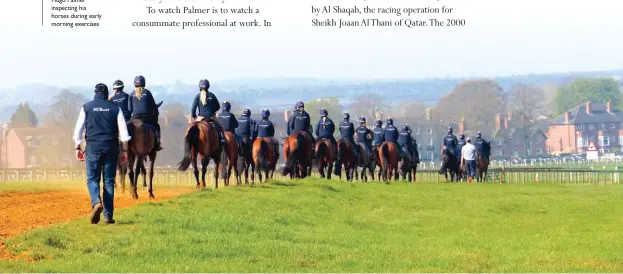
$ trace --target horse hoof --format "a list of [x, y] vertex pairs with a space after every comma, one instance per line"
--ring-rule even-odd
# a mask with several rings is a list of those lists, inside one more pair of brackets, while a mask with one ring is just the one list
[[155, 196], [152, 194], [150, 194], [149, 197], [151, 199], [155, 199]]
[[148, 191], [148, 188], [147, 187], [143, 187], [142, 189], [142, 193], [143, 191], [144, 193]]

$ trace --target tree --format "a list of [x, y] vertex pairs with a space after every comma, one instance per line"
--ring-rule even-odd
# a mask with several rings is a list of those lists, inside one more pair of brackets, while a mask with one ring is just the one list
[[80, 107], [87, 102], [87, 98], [81, 94], [72, 92], [68, 90], [63, 90], [54, 97], [54, 102], [51, 106], [49, 111], [45, 118], [48, 124], [58, 127], [66, 131], [71, 131], [72, 132], [79, 115]]
[[559, 88], [559, 86], [555, 83], [545, 83], [542, 88], [544, 92], [546, 101], [546, 113], [548, 116], [552, 116], [554, 114], [555, 110], [555, 105], [554, 101]]
[[541, 116], [546, 115], [546, 99], [544, 91], [536, 86], [521, 84], [515, 84], [509, 91], [507, 95], [509, 104], [508, 107], [510, 111], [524, 118], [519, 121], [523, 121], [521, 127], [532, 123]]
[[36, 127], [38, 121], [35, 113], [32, 111], [27, 103], [23, 103], [25, 104], [20, 104], [16, 110], [12, 115], [10, 119], [12, 127], [16, 128], [31, 127]]
[[425, 109], [427, 108], [426, 104], [422, 101], [411, 101], [413, 102], [408, 102], [401, 106], [401, 111], [404, 115], [406, 122], [412, 124], [417, 124], [422, 123], [425, 119]]
[[502, 88], [495, 80], [483, 79], [481, 80], [470, 80], [459, 83], [452, 92], [441, 99], [436, 106], [435, 111], [444, 124], [458, 123], [463, 116], [466, 123], [474, 128], [484, 132], [494, 129], [495, 115], [505, 111], [506, 95]]
[[329, 118], [335, 121], [339, 121], [342, 116], [343, 112], [343, 107], [341, 106], [337, 97], [331, 97], [327, 98], [319, 98], [305, 103], [305, 109], [309, 114], [312, 121], [313, 126], [320, 118], [320, 110], [324, 108], [328, 111]]
[[180, 153], [184, 148], [184, 133], [188, 126], [188, 122], [187, 115], [189, 115], [188, 108], [183, 104], [177, 101], [173, 101], [164, 105], [159, 117], [161, 128], [161, 139], [163, 150], [159, 152], [158, 163], [160, 165], [176, 165], [176, 160], [180, 157]]
[[556, 108], [555, 115], [559, 115], [578, 105], [585, 103], [588, 101], [599, 103], [605, 103], [609, 100], [611, 100], [614, 106], [620, 106], [621, 102], [621, 95], [619, 85], [613, 78], [581, 78], [575, 80], [565, 87], [559, 89], [554, 100]]
[[351, 109], [351, 117], [358, 117], [363, 116], [372, 120], [376, 119], [378, 113], [386, 111], [388, 108], [384, 103], [383, 97], [377, 94], [370, 93], [366, 93], [359, 96], [353, 101]]

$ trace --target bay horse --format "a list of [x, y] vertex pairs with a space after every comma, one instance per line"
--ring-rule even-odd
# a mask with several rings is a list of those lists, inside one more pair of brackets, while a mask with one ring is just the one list
[[239, 175], [240, 171], [238, 168], [237, 163], [239, 155], [239, 151], [237, 139], [236, 135], [234, 133], [226, 131], [224, 135], [226, 141], [226, 145], [221, 153], [221, 158], [219, 168], [221, 169], [220, 173], [221, 177], [224, 181], [224, 186], [229, 186], [229, 182], [232, 170], [234, 170], [235, 178], [237, 182], [237, 186], [241, 184], [240, 176]]
[[337, 143], [337, 160], [335, 165], [334, 174], [338, 176], [341, 180], [341, 169], [343, 165], [346, 176], [347, 181], [353, 181], [353, 175], [357, 165], [357, 160], [354, 153], [355, 149], [354, 143], [347, 139], [341, 138]]
[[178, 167], [178, 171], [186, 171], [192, 163], [195, 178], [197, 183], [196, 187], [200, 189], [199, 179], [199, 175], [197, 163], [197, 158], [198, 154], [202, 165], [201, 188], [206, 188], [205, 175], [211, 158], [215, 164], [214, 172], [215, 188], [218, 188], [219, 168], [221, 152], [223, 151], [223, 147], [220, 142], [219, 134], [215, 125], [208, 121], [195, 121], [190, 123], [190, 124], [186, 131], [184, 141], [184, 156]]
[[393, 142], [384, 142], [381, 146], [379, 150], [379, 160], [381, 168], [381, 172], [382, 180], [388, 182], [391, 178], [393, 174], [394, 181], [398, 180], [399, 176], [398, 171], [398, 165], [401, 158], [399, 150], [397, 145]]
[[412, 152], [407, 150], [409, 149], [404, 147], [403, 148], [401, 166], [401, 173], [402, 179], [408, 182], [416, 182], [417, 166], [420, 162], [419, 157], [419, 153], [416, 148], [416, 150]]
[[128, 164], [130, 165], [128, 169], [132, 190], [132, 195], [133, 199], [138, 199], [137, 189], [137, 185], [139, 174], [143, 174], [143, 192], [147, 188], [146, 179], [146, 172], [144, 163], [148, 158], [150, 162], [149, 181], [149, 185], [148, 190], [150, 198], [155, 198], [153, 194], [153, 184], [154, 166], [157, 155], [156, 146], [156, 133], [154, 128], [146, 123], [139, 119], [134, 119], [130, 124], [129, 130], [132, 138], [128, 144]]
[[[325, 138], [317, 140], [316, 145], [314, 150], [316, 161], [317, 167], [321, 178], [331, 179], [331, 175], [333, 168], [333, 166], [337, 156], [335, 148], [331, 140]], [[326, 168], [326, 174], [324, 173]]]
[[483, 152], [481, 156], [481, 154], [477, 152], [476, 155], [477, 181], [482, 183], [485, 179], [486, 181], [486, 177], [488, 170], [489, 162], [490, 148], [491, 150], [490, 142], [485, 141], [482, 148]]
[[253, 140], [248, 137], [242, 137], [242, 156], [239, 156], [237, 162], [238, 175], [239, 179], [237, 180], [241, 180], [241, 176], [244, 170], [245, 184], [248, 185], [249, 183], [249, 169], [251, 169], [250, 178], [251, 176], [251, 183], [254, 183], [255, 169], [255, 165], [252, 154]]
[[442, 151], [441, 158], [442, 164], [440, 169], [439, 174], [444, 174], [446, 178], [446, 180], [448, 179], [447, 172], [449, 169], [450, 173], [450, 180], [451, 182], [455, 180], [455, 178], [457, 182], [459, 179], [459, 162], [456, 155], [455, 154], [450, 152], [447, 148]]
[[[373, 181], [374, 179], [374, 168], [376, 165], [376, 161], [371, 158], [371, 153], [374, 153], [374, 151], [370, 151], [366, 145], [362, 143], [358, 143], [359, 149], [360, 153], [358, 154], [358, 158], [356, 162], [355, 173], [354, 177], [359, 180], [363, 182], [367, 182], [368, 180], [367, 171], [369, 171]], [[361, 168], [361, 173], [358, 172], [358, 168]]]
[[255, 140], [253, 144], [252, 153], [253, 161], [257, 171], [258, 175], [258, 179], [259, 183], [262, 183], [262, 173], [264, 173], [264, 181], [265, 181], [272, 177], [272, 172], [273, 174], [278, 160], [277, 156], [277, 152], [275, 150], [275, 145], [272, 138], [264, 137], [260, 137]]
[[282, 174], [284, 176], [290, 175], [291, 179], [295, 178], [303, 178], [307, 177], [311, 166], [312, 166], [312, 160], [313, 152], [311, 136], [303, 131], [298, 131], [293, 133], [288, 137], [286, 139], [284, 145], [283, 152], [286, 162]]

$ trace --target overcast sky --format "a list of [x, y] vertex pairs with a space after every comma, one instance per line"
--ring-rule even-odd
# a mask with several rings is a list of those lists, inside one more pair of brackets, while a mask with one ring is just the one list
[[[191, 84], [204, 77], [214, 81], [236, 78], [282, 77], [383, 79], [458, 76], [494, 76], [531, 73], [603, 70], [623, 67], [622, 2], [614, 0], [468, 0], [358, 0], [354, 1], [334, 0], [226, 0], [224, 5], [208, 0], [184, 1], [163, 0], [170, 5], [194, 5], [198, 7], [230, 7], [251, 5], [261, 10], [260, 15], [230, 16], [230, 20], [248, 18], [269, 19], [274, 25], [270, 28], [206, 28], [186, 30], [133, 28], [130, 22], [146, 20], [209, 20], [210, 16], [191, 15], [177, 16], [147, 15], [145, 5], [159, 5], [147, 0], [84, 0], [89, 12], [103, 14], [100, 28], [53, 28], [49, 26], [50, 0], [44, 0], [44, 27], [41, 26], [41, 0], [1, 0], [0, 17], [0, 88], [9, 88], [33, 82], [56, 85], [91, 85], [98, 82], [111, 82], [118, 78], [130, 80], [139, 73], [146, 76], [148, 84], [165, 84], [180, 80]], [[358, 5], [403, 7], [448, 6], [455, 9], [452, 15], [413, 16], [413, 20], [431, 17], [466, 19], [466, 26], [457, 28], [374, 28], [340, 29], [311, 27], [311, 2], [319, 6], [338, 2], [343, 6]]]

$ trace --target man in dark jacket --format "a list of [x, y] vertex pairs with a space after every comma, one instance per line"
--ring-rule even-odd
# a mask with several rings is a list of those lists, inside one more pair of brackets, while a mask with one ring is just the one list
[[275, 131], [273, 123], [269, 120], [270, 115], [270, 111], [266, 109], [265, 109], [263, 110], [262, 111], [262, 120], [260, 120], [257, 124], [257, 132], [258, 138], [270, 138], [272, 141], [274, 145], [274, 149], [278, 158], [279, 158], [279, 143], [274, 137]]
[[234, 114], [230, 112], [231, 108], [231, 104], [226, 100], [223, 104], [223, 112], [219, 113], [218, 118], [220, 123], [223, 127], [224, 131], [233, 133], [235, 137], [238, 145], [238, 149], [239, 155], [243, 155], [242, 144], [241, 139], [236, 133], [236, 129], [238, 126], [238, 122]]
[[113, 84], [113, 89], [114, 93], [113, 95], [109, 100], [116, 104], [116, 105], [120, 107], [121, 110], [125, 120], [126, 121], [130, 120], [131, 116], [131, 113], [128, 108], [129, 104], [128, 105], [129, 95], [123, 91], [124, 85], [124, 83], [120, 80], [116, 80]]

